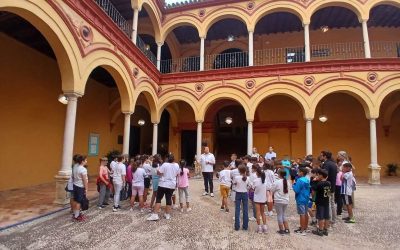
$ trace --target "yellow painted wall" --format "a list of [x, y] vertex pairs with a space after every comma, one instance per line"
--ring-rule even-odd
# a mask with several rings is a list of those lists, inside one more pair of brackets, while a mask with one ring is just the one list
[[[56, 61], [4, 35], [0, 35], [0, 44], [2, 59], [0, 63], [0, 115], [1, 119], [0, 126], [0, 168], [2, 172], [0, 179], [0, 190], [30, 186], [47, 182], [52, 182], [53, 178], [60, 168], [65, 115], [66, 107], [56, 100], [61, 91], [60, 75]], [[88, 154], [88, 137], [90, 132], [100, 134], [99, 156], [103, 155], [113, 148], [121, 150], [121, 145], [117, 145], [116, 134], [122, 134], [122, 119], [118, 121], [110, 134], [110, 120], [108, 107], [110, 103], [109, 89], [101, 84], [91, 81], [87, 86], [85, 96], [78, 99], [78, 105], [74, 153]], [[98, 156], [88, 158], [89, 174], [97, 173]]]

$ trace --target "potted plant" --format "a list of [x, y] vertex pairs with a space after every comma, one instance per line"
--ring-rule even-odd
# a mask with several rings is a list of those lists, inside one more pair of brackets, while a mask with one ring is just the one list
[[388, 176], [392, 176], [393, 175], [397, 176], [397, 173], [398, 165], [394, 163], [391, 163], [387, 164], [387, 171], [386, 169]]

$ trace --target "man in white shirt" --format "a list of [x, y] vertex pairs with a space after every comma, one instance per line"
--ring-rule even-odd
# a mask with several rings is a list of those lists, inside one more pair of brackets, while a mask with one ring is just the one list
[[257, 158], [258, 161], [260, 155], [259, 154], [257, 151], [257, 149], [255, 146], [252, 150], [251, 158], [252, 157], [253, 158]]
[[200, 161], [199, 161], [202, 167], [202, 175], [203, 173], [205, 191], [202, 196], [208, 195], [210, 190], [210, 196], [214, 198], [213, 189], [213, 175], [215, 160], [215, 158], [213, 154], [209, 152], [209, 147], [206, 146], [204, 149], [204, 153], [200, 156]]
[[113, 211], [115, 212], [119, 210], [121, 208], [119, 204], [120, 202], [120, 193], [122, 189], [125, 185], [126, 168], [123, 162], [125, 158], [121, 155], [122, 156], [118, 156], [117, 160], [118, 162], [115, 166], [113, 175], [114, 195], [114, 204]]
[[269, 153], [268, 151], [265, 155], [265, 160], [272, 160], [273, 157], [274, 159], [278, 156], [277, 155], [273, 150], [273, 148], [271, 145], [269, 148]]

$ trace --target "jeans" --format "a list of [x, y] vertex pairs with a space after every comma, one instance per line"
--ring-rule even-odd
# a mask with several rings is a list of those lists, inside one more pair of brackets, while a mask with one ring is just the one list
[[277, 220], [280, 225], [287, 221], [286, 216], [286, 211], [288, 204], [276, 203], [275, 204], [275, 208], [277, 215]]
[[240, 213], [241, 205], [243, 205], [242, 209], [243, 213], [243, 223], [242, 228], [243, 230], [247, 230], [248, 228], [248, 224], [249, 220], [248, 215], [248, 193], [246, 192], [236, 192], [235, 199], [235, 230], [239, 230], [240, 226]]
[[184, 187], [184, 188], [179, 187], [178, 189], [179, 193], [179, 203], [189, 202], [189, 196], [188, 187]]
[[341, 215], [342, 213], [343, 203], [342, 198], [340, 192], [341, 186], [336, 186], [335, 195], [335, 200], [337, 207], [337, 215]]
[[331, 222], [334, 223], [336, 222], [336, 216], [335, 199], [335, 192], [329, 194], [329, 214]]
[[110, 196], [110, 189], [104, 184], [100, 184], [100, 190], [99, 195], [98, 206], [102, 206], [104, 204], [102, 203], [108, 202], [108, 200]]
[[210, 186], [210, 193], [213, 193], [213, 172], [202, 172], [204, 181], [205, 192], [207, 192], [208, 194], [209, 188]]
[[122, 185], [124, 184], [120, 183], [115, 183], [114, 181], [114, 207], [115, 207], [119, 206], [120, 198], [120, 194], [122, 189]]

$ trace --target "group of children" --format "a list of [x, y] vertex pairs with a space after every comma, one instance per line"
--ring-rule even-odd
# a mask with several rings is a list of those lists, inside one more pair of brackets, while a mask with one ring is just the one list
[[[234, 230], [240, 230], [240, 211], [243, 215], [242, 230], [248, 230], [249, 219], [256, 220], [258, 226], [257, 233], [267, 233], [266, 215], [272, 215], [272, 209], [275, 207], [279, 230], [276, 232], [282, 235], [290, 234], [286, 213], [289, 201], [290, 178], [292, 182], [292, 188], [295, 194], [296, 206], [300, 219], [300, 227], [293, 231], [297, 234], [304, 235], [308, 232], [321, 236], [328, 236], [328, 230], [333, 211], [330, 206], [330, 197], [335, 191], [328, 179], [328, 170], [324, 168], [324, 161], [317, 167], [311, 156], [287, 166], [280, 161], [275, 159], [259, 161], [256, 157], [246, 156], [241, 159], [236, 159], [236, 155], [232, 155], [232, 162], [224, 161], [224, 169], [217, 174], [220, 183], [221, 203], [221, 211], [229, 212], [228, 197], [232, 196], [235, 203], [235, 218]], [[337, 176], [340, 180], [340, 200], [346, 207], [350, 217], [343, 218], [346, 223], [355, 223], [352, 211], [352, 196], [355, 189], [355, 179], [352, 171], [353, 165], [348, 161], [340, 161], [332, 171], [336, 171]], [[311, 225], [317, 225], [316, 230], [308, 231], [309, 215], [312, 219]], [[253, 208], [253, 217], [249, 217], [249, 202]], [[267, 212], [263, 211], [267, 205]]]

